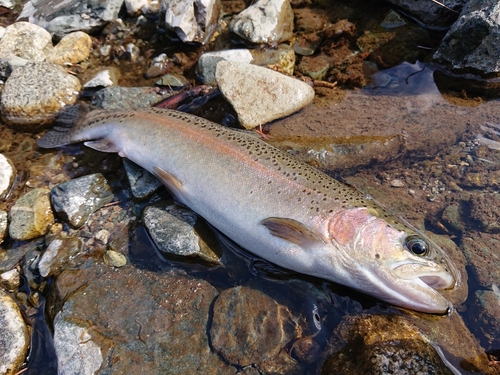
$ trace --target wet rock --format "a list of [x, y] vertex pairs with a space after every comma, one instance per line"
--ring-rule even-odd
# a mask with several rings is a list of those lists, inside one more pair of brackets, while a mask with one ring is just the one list
[[59, 38], [63, 38], [67, 34], [77, 31], [83, 31], [89, 33], [97, 30], [102, 27], [107, 23], [117, 18], [124, 0], [108, 0], [96, 2], [88, 1], [80, 1], [74, 0], [64, 1], [58, 0], [56, 4], [51, 0], [30, 0], [25, 4], [21, 13], [18, 19], [25, 20], [44, 28], [51, 34]]
[[8, 220], [7, 221], [8, 216], [6, 211], [0, 210], [0, 244], [2, 243], [6, 236], [7, 232]]
[[108, 67], [110, 68], [100, 69], [99, 72], [93, 74], [93, 75], [88, 81], [84, 83], [83, 87], [88, 88], [107, 87], [117, 85], [120, 76], [120, 72], [118, 68], [114, 67]]
[[214, 305], [212, 326], [210, 331], [211, 343], [215, 351], [221, 355], [227, 362], [241, 366], [247, 366], [251, 364], [259, 364], [278, 355], [283, 347], [295, 337], [295, 328], [292, 323], [291, 314], [285, 307], [281, 306], [274, 300], [258, 290], [239, 286], [223, 291], [217, 299]]
[[105, 263], [111, 266], [118, 268], [125, 266], [127, 263], [126, 257], [122, 254], [112, 250], [108, 250], [104, 255], [104, 259]]
[[6, 82], [1, 97], [2, 115], [6, 121], [21, 130], [37, 131], [44, 125], [54, 120], [61, 109], [66, 105], [70, 105], [76, 103], [81, 85], [77, 78], [67, 73], [64, 69], [57, 65], [44, 62], [31, 62], [14, 70]]
[[243, 63], [220, 61], [217, 66], [216, 75], [216, 80], [223, 95], [233, 106], [238, 115], [241, 125], [248, 129], [291, 114], [308, 105], [314, 99], [314, 90], [310, 86], [303, 82], [266, 68]]
[[75, 266], [79, 264], [78, 255], [81, 253], [83, 244], [80, 238], [69, 237], [67, 238], [57, 238], [52, 241], [44, 252], [38, 264], [38, 268], [41, 276], [46, 278], [52, 276], [56, 276], [66, 268]]
[[236, 16], [234, 17], [229, 26], [231, 31], [248, 40], [254, 43], [261, 44], [271, 44], [278, 43], [289, 40], [293, 34], [293, 25], [294, 13], [288, 0], [258, 0]]
[[16, 176], [16, 170], [11, 160], [2, 154], [0, 154], [0, 200], [5, 198], [9, 192], [13, 182]]
[[11, 9], [14, 7], [14, 3], [12, 1], [8, 0], [1, 0], [0, 2], [0, 6]]
[[389, 0], [389, 2], [398, 6], [407, 14], [412, 15], [425, 24], [431, 26], [438, 28], [445, 28], [451, 25], [456, 19], [458, 14], [467, 1], [465, 0], [456, 0], [446, 1], [444, 5], [432, 2], [430, 3], [423, 3], [418, 1], [406, 0]]
[[406, 23], [401, 17], [398, 13], [393, 10], [392, 9], [383, 21], [382, 20], [381, 26], [387, 29], [391, 29], [401, 27], [406, 25]]
[[162, 0], [161, 3], [162, 10], [165, 11], [165, 22], [167, 27], [175, 32], [183, 42], [190, 42], [205, 43], [209, 39], [216, 27], [220, 13], [221, 5], [219, 0], [178, 0], [170, 1]]
[[447, 206], [444, 210], [442, 214], [442, 219], [445, 224], [452, 230], [461, 232], [465, 229], [464, 224], [461, 218], [460, 208], [458, 204], [454, 204]]
[[485, 74], [500, 72], [500, 3], [487, 0], [470, 0], [464, 7], [459, 18], [453, 25], [443, 39], [437, 51], [434, 55], [434, 58], [451, 64], [454, 69], [472, 69], [477, 70]]
[[123, 162], [132, 193], [136, 198], [140, 199], [144, 199], [150, 196], [159, 189], [163, 185], [155, 176], [146, 170], [136, 164], [125, 158]]
[[500, 233], [500, 194], [496, 193], [485, 193], [483, 194], [475, 194], [471, 195], [470, 200], [471, 212], [470, 210], [471, 218], [479, 223], [481, 230], [487, 233]]
[[39, 188], [31, 191], [21, 197], [16, 202], [9, 212], [9, 234], [11, 238], [19, 240], [27, 240], [42, 236], [48, 232], [49, 228], [54, 222], [54, 218], [49, 197], [50, 190], [43, 188]]
[[19, 287], [21, 283], [20, 275], [18, 270], [19, 269], [15, 268], [11, 270], [0, 274], [0, 286], [9, 291], [12, 292], [16, 291]]
[[86, 59], [90, 54], [92, 45], [92, 41], [89, 35], [81, 31], [77, 31], [64, 36], [48, 55], [45, 61], [61, 65], [68, 63], [71, 64], [76, 64]]
[[0, 336], [0, 374], [5, 375], [13, 375], [18, 372], [25, 361], [29, 345], [29, 334], [28, 329], [25, 323], [20, 309], [17, 304], [13, 301], [11, 297], [0, 289], [0, 330], [2, 333]]
[[44, 61], [47, 55], [53, 48], [51, 35], [43, 28], [28, 22], [17, 22], [7, 27], [4, 35], [0, 41], [0, 58], [3, 58], [16, 56], [27, 60], [38, 61]]
[[461, 245], [465, 256], [471, 266], [473, 272], [481, 286], [488, 288], [493, 284], [500, 285], [500, 255], [498, 252], [498, 248], [500, 248], [500, 234], [495, 234], [471, 232], [464, 234]]
[[15, 56], [12, 56], [0, 59], [0, 78], [4, 79], [8, 78], [15, 69], [22, 66], [25, 66], [30, 60]]
[[98, 173], [81, 177], [58, 185], [53, 188], [51, 192], [51, 200], [55, 211], [66, 221], [76, 228], [81, 227], [87, 221], [91, 214], [113, 200], [113, 195], [109, 186], [106, 180], [102, 174]]
[[328, 20], [323, 10], [309, 7], [294, 9], [294, 20], [296, 33], [294, 34], [295, 40], [293, 47], [294, 51], [299, 55], [308, 56], [312, 55], [320, 45], [324, 38], [324, 32], [329, 26]]
[[178, 90], [176, 89], [181, 89], [188, 86], [189, 84], [188, 80], [184, 77], [184, 76], [173, 73], [162, 76], [159, 80], [155, 82], [155, 85], [162, 86], [166, 86]]
[[168, 255], [189, 256], [197, 256], [206, 261], [212, 263], [219, 263], [219, 257], [214, 251], [218, 251], [215, 246], [215, 242], [211, 232], [195, 213], [189, 209], [171, 202], [167, 202], [158, 206], [148, 206], [144, 209], [143, 216], [144, 224], [148, 230], [153, 240], [161, 252]]
[[[210, 348], [207, 335], [207, 329], [211, 304], [217, 293], [216, 289], [205, 281], [174, 272], [160, 274], [127, 266], [117, 270], [103, 265], [87, 265], [78, 270], [63, 272], [56, 280], [58, 295], [66, 301], [54, 325], [54, 338], [60, 373], [76, 373], [72, 368], [81, 369], [86, 362], [91, 369], [101, 368], [95, 374], [120, 373], [165, 374], [235, 374], [235, 369], [224, 363]], [[85, 344], [89, 344], [89, 348], [81, 350]], [[87, 373], [95, 373], [89, 369]]]
[[[124, 1], [128, 14], [131, 15], [136, 15], [142, 11], [143, 9], [147, 9], [148, 5], [153, 1], [150, 0], [126, 0]], [[143, 12], [141, 13], [145, 13], [147, 12]]]
[[201, 55], [198, 61], [197, 72], [201, 81], [208, 85], [217, 85], [215, 77], [217, 64], [221, 61], [227, 61], [238, 62], [263, 66], [274, 65], [287, 74], [293, 75], [295, 63], [295, 54], [288, 44], [279, 45], [277, 49], [260, 50], [240, 49], [224, 50], [220, 51], [208, 52]]
[[172, 64], [172, 60], [168, 58], [168, 56], [164, 53], [163, 53], [152, 59], [150, 66], [148, 69], [146, 73], [146, 77], [148, 78], [157, 77], [162, 75], [166, 73]]
[[474, 331], [487, 339], [489, 344], [494, 346], [499, 343], [498, 339], [500, 336], [500, 293], [496, 284], [492, 285], [493, 290], [477, 290], [475, 294], [475, 299], [470, 316], [475, 318], [476, 322], [472, 326]]
[[93, 98], [92, 105], [97, 108], [104, 109], [119, 109], [142, 108], [150, 107], [159, 102], [175, 94], [173, 92], [156, 87], [128, 87], [112, 86], [98, 91]]
[[452, 373], [442, 361], [438, 354], [428, 341], [423, 338], [417, 329], [396, 316], [383, 316], [372, 315], [355, 318], [348, 317], [335, 330], [342, 343], [342, 348], [325, 361], [321, 374], [360, 374], [364, 373], [379, 374], [442, 374], [451, 375]]
[[304, 56], [301, 60], [300, 64], [298, 66], [298, 70], [302, 73], [316, 80], [323, 80], [325, 77], [330, 67], [330, 62], [326, 56], [322, 55], [312, 57], [308, 56]]

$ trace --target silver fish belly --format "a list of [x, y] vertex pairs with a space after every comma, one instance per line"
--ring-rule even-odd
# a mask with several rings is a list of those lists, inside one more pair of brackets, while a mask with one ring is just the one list
[[355, 189], [338, 181], [266, 143], [254, 135], [224, 127], [201, 118], [172, 110], [149, 108], [130, 111], [95, 111], [85, 114], [75, 111], [64, 117], [65, 126], [57, 126], [38, 140], [39, 147], [49, 148], [82, 141], [87, 146], [103, 152], [117, 152], [120, 156], [128, 158], [157, 176], [179, 202], [191, 208], [228, 237], [247, 250], [282, 267], [342, 284], [398, 306], [430, 313], [446, 313], [452, 306], [437, 290], [453, 288], [458, 281], [458, 273], [442, 249], [408, 224], [400, 221]]

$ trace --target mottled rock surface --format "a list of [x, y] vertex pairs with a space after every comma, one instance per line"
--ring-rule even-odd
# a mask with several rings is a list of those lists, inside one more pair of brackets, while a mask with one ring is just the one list
[[9, 295], [0, 289], [0, 374], [5, 375], [13, 375], [18, 372], [25, 360], [29, 345], [29, 332], [19, 307]]
[[9, 192], [13, 182], [16, 176], [16, 170], [14, 165], [11, 160], [2, 154], [0, 154], [0, 199], [3, 199]]
[[125, 158], [123, 162], [132, 193], [135, 197], [140, 199], [144, 199], [150, 196], [162, 186], [162, 183], [152, 174], [146, 170], [134, 163]]
[[314, 90], [310, 86], [303, 82], [266, 68], [248, 64], [235, 62], [221, 61], [217, 64], [216, 77], [217, 83], [223, 95], [233, 106], [238, 115], [239, 122], [246, 128], [250, 129], [273, 120], [289, 115], [308, 105], [314, 99]]
[[248, 40], [254, 43], [263, 43], [270, 44], [282, 42], [288, 40], [292, 37], [293, 27], [293, 19], [294, 15], [289, 0], [258, 0], [236, 16], [234, 17], [229, 26], [231, 31]]
[[173, 95], [171, 92], [155, 87], [129, 87], [111, 86], [97, 92], [93, 99], [92, 104], [95, 108], [110, 109], [124, 109], [149, 107]]
[[84, 60], [89, 56], [92, 45], [92, 40], [88, 34], [80, 31], [76, 31], [65, 36], [61, 39], [48, 55], [45, 61], [61, 65], [66, 63], [75, 64]]
[[197, 256], [206, 261], [213, 263], [218, 263], [219, 257], [215, 251], [219, 252], [215, 239], [206, 224], [199, 218], [197, 214], [187, 208], [171, 202], [152, 206], [148, 206], [144, 209], [143, 216], [144, 224], [161, 252], [167, 255], [190, 256]]
[[438, 50], [434, 55], [435, 59], [451, 64], [452, 68], [457, 69], [472, 69], [482, 72], [483, 74], [496, 73], [500, 72], [500, 3], [488, 0], [471, 0], [464, 7], [459, 18], [453, 25], [443, 39]]
[[3, 90], [1, 99], [2, 115], [6, 121], [21, 130], [38, 131], [44, 125], [54, 120], [61, 109], [66, 105], [74, 104], [78, 97], [81, 87], [79, 79], [67, 73], [64, 69], [57, 65], [45, 62], [31, 62], [14, 70], [8, 79]]
[[82, 249], [82, 242], [79, 238], [73, 237], [69, 237], [65, 238], [57, 238], [52, 241], [43, 253], [41, 258], [38, 264], [38, 268], [41, 275], [46, 278], [52, 276], [56, 276], [63, 270], [68, 267], [73, 267], [77, 265], [78, 256]]
[[23, 58], [27, 60], [36, 61], [44, 61], [48, 53], [51, 53], [53, 47], [51, 35], [44, 29], [38, 26], [28, 22], [17, 22], [7, 27], [4, 35], [0, 40], [0, 58], [3, 58], [15, 56]]
[[54, 221], [54, 217], [51, 206], [49, 196], [50, 190], [43, 188], [38, 188], [27, 193], [20, 198], [16, 202], [9, 212], [9, 234], [11, 238], [21, 240], [28, 240], [45, 235]]
[[413, 16], [425, 24], [431, 26], [445, 28], [451, 25], [456, 19], [463, 6], [468, 2], [465, 0], [448, 0], [436, 2], [424, 2], [408, 0], [387, 0], [404, 10], [405, 13]]

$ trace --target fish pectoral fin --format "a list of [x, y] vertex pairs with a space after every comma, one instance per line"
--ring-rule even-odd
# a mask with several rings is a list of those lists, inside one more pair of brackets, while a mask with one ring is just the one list
[[154, 166], [153, 171], [155, 175], [167, 188], [175, 198], [181, 197], [182, 185], [180, 180], [172, 174], [166, 171], [159, 167]]
[[118, 147], [114, 142], [107, 138], [103, 138], [99, 139], [90, 141], [86, 141], [85, 140], [84, 145], [88, 147], [96, 150], [101, 152], [112, 153], [118, 153], [121, 151]]
[[325, 242], [319, 234], [303, 225], [303, 224], [296, 220], [287, 218], [270, 217], [259, 222], [269, 230], [272, 235], [281, 238], [305, 248], [324, 244]]

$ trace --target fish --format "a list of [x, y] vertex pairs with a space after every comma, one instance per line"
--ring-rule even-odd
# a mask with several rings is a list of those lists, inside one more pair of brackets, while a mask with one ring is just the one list
[[454, 307], [439, 291], [454, 288], [459, 280], [459, 274], [445, 251], [406, 221], [392, 214], [370, 197], [351, 186], [339, 181], [267, 143], [259, 137], [242, 130], [228, 128], [197, 116], [169, 109], [153, 108], [126, 110], [85, 110], [76, 106], [64, 111], [59, 118], [59, 123], [36, 141], [40, 148], [53, 148], [81, 142], [86, 146], [102, 152], [116, 153], [134, 162], [153, 174], [162, 182], [177, 201], [193, 210], [214, 227], [244, 249], [280, 267], [347, 286], [392, 305], [426, 313], [447, 314]]

